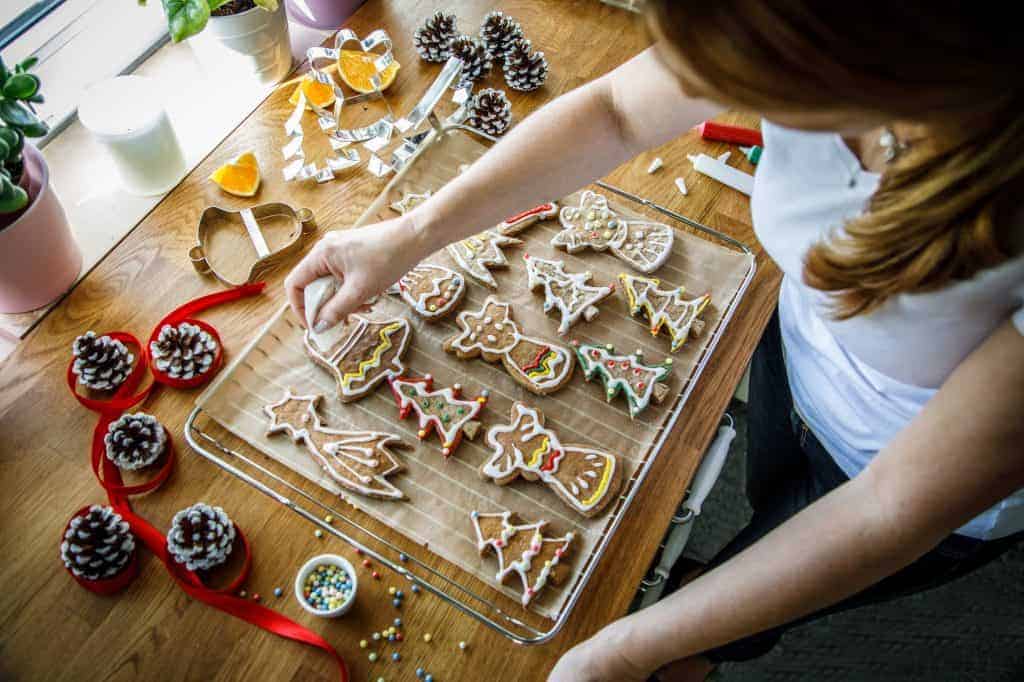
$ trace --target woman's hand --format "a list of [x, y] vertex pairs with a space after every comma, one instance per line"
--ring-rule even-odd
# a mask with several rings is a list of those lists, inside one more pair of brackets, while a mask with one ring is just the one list
[[548, 682], [645, 682], [653, 671], [642, 670], [625, 656], [626, 647], [623, 638], [626, 632], [614, 622], [589, 639], [575, 646], [562, 656], [548, 677]]
[[394, 283], [425, 256], [419, 244], [413, 222], [406, 216], [361, 228], [331, 232], [323, 237], [286, 278], [285, 287], [291, 307], [305, 325], [304, 290], [307, 285], [324, 275], [333, 275], [340, 283], [336, 292], [320, 309], [315, 326], [318, 332], [328, 329], [346, 318], [366, 301]]

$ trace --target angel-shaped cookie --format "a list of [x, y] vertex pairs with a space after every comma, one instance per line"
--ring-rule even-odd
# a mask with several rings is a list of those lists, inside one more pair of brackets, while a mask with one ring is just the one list
[[526, 254], [528, 286], [532, 291], [541, 286], [545, 297], [543, 308], [546, 313], [556, 309], [561, 316], [558, 333], [564, 334], [582, 318], [588, 321], [592, 320], [599, 312], [596, 305], [614, 292], [614, 286], [596, 286], [588, 284], [592, 276], [590, 272], [582, 273], [567, 272], [563, 262], [532, 257]]
[[544, 427], [544, 415], [538, 410], [516, 401], [511, 410], [510, 424], [492, 427], [487, 433], [487, 442], [494, 452], [481, 468], [482, 475], [500, 485], [508, 484], [520, 476], [529, 481], [540, 481], [550, 488], [568, 505], [584, 516], [593, 516], [599, 513], [613, 500], [621, 485], [622, 467], [616, 456], [596, 449], [574, 445], [562, 445], [553, 430]]
[[371, 392], [379, 383], [392, 376], [400, 375], [404, 370], [402, 359], [411, 339], [411, 325], [403, 318], [374, 321], [359, 315], [352, 315], [334, 344], [326, 351], [320, 349], [307, 331], [304, 340], [306, 352], [333, 375], [337, 383], [339, 399], [346, 402], [357, 400]]
[[573, 345], [577, 352], [578, 361], [588, 382], [596, 376], [601, 380], [605, 388], [606, 400], [610, 402], [621, 393], [625, 395], [629, 408], [630, 417], [634, 417], [648, 407], [651, 401], [661, 403], [671, 390], [665, 382], [671, 373], [673, 361], [667, 357], [660, 365], [645, 362], [640, 351], [630, 355], [616, 354], [612, 345], [598, 346], [573, 341]]
[[571, 254], [587, 248], [602, 251], [610, 249], [612, 253], [640, 272], [651, 273], [663, 265], [671, 253], [674, 237], [673, 229], [667, 225], [642, 219], [625, 218], [609, 208], [606, 197], [591, 191], [586, 191], [581, 195], [579, 207], [562, 207], [559, 217], [564, 229], [550, 241], [553, 246], [565, 248]]
[[496, 227], [449, 245], [446, 249], [454, 261], [471, 277], [492, 288], [497, 288], [497, 284], [489, 269], [507, 267], [508, 261], [501, 247], [521, 244], [522, 240], [512, 237], [539, 221], [553, 217], [559, 212], [555, 203], [547, 203], [508, 218]]
[[267, 436], [284, 432], [295, 441], [304, 443], [308, 451], [329, 476], [342, 487], [365, 496], [395, 500], [405, 498], [402, 492], [386, 479], [403, 469], [390, 448], [405, 446], [396, 435], [369, 431], [344, 431], [327, 428], [322, 423], [317, 411], [321, 395], [295, 395], [289, 389], [280, 400], [263, 407], [269, 421]]
[[565, 346], [522, 335], [519, 325], [512, 319], [510, 305], [490, 295], [478, 311], [462, 311], [456, 319], [460, 332], [444, 342], [444, 349], [466, 359], [479, 356], [489, 362], [501, 362], [513, 379], [532, 392], [539, 394], [548, 394], [561, 388], [571, 377], [575, 361], [573, 353]]
[[546, 584], [558, 585], [563, 582], [569, 566], [565, 561], [575, 534], [569, 532], [559, 537], [550, 537], [543, 534], [547, 521], [519, 525], [515, 516], [510, 512], [483, 513], [473, 510], [471, 517], [475, 532], [478, 551], [484, 556], [493, 550], [498, 560], [498, 570], [495, 579], [502, 584], [514, 575], [518, 577], [522, 588], [521, 603], [525, 607]]
[[434, 430], [442, 440], [442, 453], [446, 458], [452, 455], [464, 435], [472, 441], [482, 426], [477, 419], [488, 399], [488, 391], [484, 390], [476, 399], [462, 399], [461, 386], [455, 383], [451, 388], [434, 389], [432, 376], [428, 374], [422, 377], [395, 377], [388, 380], [399, 410], [399, 417], [403, 419], [415, 411], [419, 426], [417, 435], [422, 441]]
[[399, 281], [388, 289], [387, 293], [400, 296], [417, 314], [429, 322], [437, 321], [454, 311], [466, 294], [466, 284], [464, 278], [456, 272], [446, 267], [428, 263], [421, 263], [404, 275]]
[[684, 345], [689, 336], [699, 336], [705, 326], [700, 317], [711, 301], [710, 293], [705, 293], [693, 299], [684, 299], [685, 287], [663, 290], [659, 288], [660, 279], [640, 277], [623, 273], [618, 276], [627, 295], [630, 314], [634, 316], [642, 313], [649, 319], [651, 336], [657, 336], [662, 329], [667, 329], [671, 338], [670, 352], [675, 352]]

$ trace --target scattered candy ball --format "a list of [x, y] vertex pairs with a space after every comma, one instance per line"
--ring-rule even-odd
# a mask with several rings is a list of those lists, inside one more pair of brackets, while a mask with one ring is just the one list
[[373, 571], [372, 574], [371, 573], [373, 579], [378, 580], [379, 580], [380, 576], [380, 575], [377, 571]]
[[395, 618], [393, 622], [394, 622], [394, 626], [397, 628], [402, 626], [402, 622], [401, 618]]
[[376, 661], [378, 658], [378, 654], [375, 652], [370, 652], [368, 655], [368, 659], [371, 663]]
[[363, 639], [364, 640], [360, 640], [359, 644], [360, 648], [364, 649], [367, 648], [368, 644], [367, 640]]
[[377, 641], [381, 639], [381, 634], [378, 632], [374, 632], [372, 635], [372, 640]]
[[404, 638], [401, 632], [395, 634], [395, 640], [399, 642], [402, 642]]
[[329, 524], [331, 524], [332, 523], [334, 519], [332, 515], [327, 515], [324, 517], [324, 521]]
[[369, 559], [365, 559], [362, 561], [362, 565], [367, 568], [368, 568], [372, 565]]
[[429, 643], [432, 639], [432, 635], [429, 633], [425, 633], [423, 636], [423, 641]]
[[246, 590], [243, 589], [238, 591], [238, 596], [243, 599], [247, 597], [247, 593]]
[[318, 539], [323, 537], [323, 531], [319, 529], [316, 529], [314, 533], [315, 537], [319, 538]]
[[468, 644], [464, 641], [460, 641], [458, 644], [459, 649], [464, 651], [468, 648]]
[[254, 593], [252, 596], [252, 600], [256, 602], [257, 602], [261, 601], [261, 597], [258, 593]]
[[400, 553], [399, 556], [399, 560], [403, 563], [408, 561], [408, 557], [405, 553]]
[[413, 584], [411, 588], [412, 592], [415, 594], [420, 592], [420, 589], [418, 585], [414, 584]]
[[431, 674], [427, 673], [424, 679], [425, 682], [433, 682], [434, 678]]
[[396, 662], [401, 660], [401, 656], [400, 656], [399, 652], [393, 652], [391, 656], [392, 660]]
[[422, 667], [418, 667], [415, 672], [416, 676], [421, 679], [424, 677], [425, 673], [424, 669]]
[[355, 548], [355, 553], [359, 556], [361, 556], [365, 553], [359, 548]]
[[281, 597], [283, 594], [283, 589], [280, 587], [275, 587], [273, 591], [274, 596], [277, 597]]
[[390, 586], [388, 589], [389, 594], [391, 595], [395, 595], [396, 593], [396, 589], [394, 586]]
[[393, 599], [392, 603], [395, 608], [400, 608], [402, 603], [401, 599], [396, 598], [394, 599]]
[[397, 590], [395, 594], [395, 596], [399, 599], [404, 599], [404, 594], [402, 590]]

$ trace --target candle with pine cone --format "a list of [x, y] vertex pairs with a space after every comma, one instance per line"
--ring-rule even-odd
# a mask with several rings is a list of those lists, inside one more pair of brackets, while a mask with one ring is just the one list
[[118, 468], [125, 470], [137, 470], [153, 464], [166, 450], [167, 438], [165, 429], [154, 416], [140, 412], [134, 414], [125, 414], [110, 424], [104, 439], [106, 455]]
[[516, 39], [506, 53], [503, 68], [506, 82], [512, 89], [526, 92], [538, 89], [546, 81], [549, 67], [543, 51], [533, 52], [531, 41], [524, 39]]
[[420, 28], [415, 31], [413, 38], [414, 45], [421, 58], [429, 62], [445, 62], [451, 55], [451, 44], [458, 34], [456, 27], [456, 16], [452, 13], [437, 11]]
[[150, 343], [150, 353], [156, 369], [174, 379], [188, 380], [205, 373], [211, 369], [218, 350], [218, 341], [205, 330], [194, 324], [187, 322], [182, 322], [176, 325], [166, 324], [162, 328], [157, 339]]
[[473, 97], [470, 115], [467, 121], [468, 125], [492, 136], [499, 136], [505, 133], [511, 125], [512, 119], [511, 104], [504, 91], [491, 88], [483, 89]]
[[112, 391], [119, 387], [130, 374], [134, 357], [122, 342], [106, 335], [98, 336], [92, 331], [87, 331], [84, 335], [78, 336], [73, 343], [72, 349], [74, 357], [72, 371], [78, 378], [78, 382], [88, 388], [99, 391]]
[[234, 525], [230, 519], [220, 507], [212, 507], [204, 503], [197, 503], [176, 513], [167, 536], [167, 549], [176, 562], [184, 565], [189, 570], [200, 570], [214, 568], [224, 563], [231, 553], [236, 533]]
[[129, 562], [135, 547], [129, 524], [110, 507], [92, 505], [84, 515], [74, 516], [66, 529], [60, 551], [65, 566], [77, 577], [90, 581], [109, 579], [121, 572]]
[[479, 34], [482, 42], [494, 61], [500, 64], [504, 61], [505, 55], [516, 40], [524, 37], [523, 30], [521, 26], [516, 20], [500, 11], [492, 11], [483, 20]]
[[481, 42], [467, 35], [462, 35], [453, 40], [451, 47], [451, 54], [462, 62], [463, 68], [456, 87], [462, 87], [468, 84], [477, 82], [488, 76], [492, 69], [492, 62], [490, 54]]

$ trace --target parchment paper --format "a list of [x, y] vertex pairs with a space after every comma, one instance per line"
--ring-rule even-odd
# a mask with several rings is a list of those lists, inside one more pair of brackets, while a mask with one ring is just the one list
[[[482, 479], [477, 471], [490, 455], [483, 432], [473, 441], [464, 440], [452, 458], [445, 462], [435, 435], [423, 442], [416, 438], [416, 419], [398, 420], [396, 403], [385, 384], [361, 401], [344, 404], [336, 399], [333, 379], [304, 354], [301, 327], [289, 310], [282, 310], [259, 336], [197, 401], [211, 417], [265, 454], [336, 494], [342, 491], [325, 476], [305, 450], [282, 435], [267, 437], [262, 406], [279, 399], [286, 388], [323, 394], [321, 416], [333, 428], [387, 431], [400, 435], [412, 448], [398, 452], [407, 471], [389, 479], [408, 495], [408, 501], [383, 501], [344, 493], [345, 500], [497, 588], [495, 558], [478, 556], [469, 512], [511, 510], [527, 521], [548, 520], [548, 534], [577, 533], [572, 564], [575, 578], [622, 505], [614, 502], [598, 517], [588, 520], [571, 509], [542, 484], [520, 480], [503, 487]], [[654, 274], [668, 287], [683, 285], [694, 295], [709, 291], [713, 302], [704, 315], [706, 330], [675, 354], [670, 397], [630, 420], [624, 397], [607, 404], [601, 382], [586, 383], [578, 366], [568, 386], [549, 396], [535, 396], [516, 384], [500, 366], [479, 359], [462, 360], [442, 350], [443, 341], [456, 332], [454, 316], [440, 323], [426, 324], [395, 297], [383, 296], [374, 306], [370, 317], [406, 316], [414, 328], [412, 346], [404, 360], [414, 374], [434, 374], [436, 388], [461, 382], [465, 395], [476, 396], [484, 387], [491, 390], [490, 400], [481, 416], [485, 427], [508, 423], [511, 404], [518, 399], [541, 410], [563, 443], [593, 446], [618, 455], [625, 471], [622, 497], [630, 490], [635, 473], [661, 432], [728, 305], [732, 302], [752, 262], [751, 256], [677, 229], [672, 258]], [[628, 267], [609, 253], [586, 252], [570, 255], [548, 245], [560, 226], [556, 219], [537, 224], [517, 236], [526, 243], [505, 248], [511, 267], [492, 271], [498, 283], [497, 296], [512, 303], [514, 317], [526, 334], [564, 343], [574, 338], [598, 344], [612, 343], [626, 353], [641, 348], [649, 362], [667, 357], [669, 336], [650, 337], [646, 320], [629, 316], [622, 288], [599, 305], [601, 312], [592, 322], [581, 321], [564, 337], [557, 336], [558, 316], [542, 312], [542, 293], [527, 290], [523, 254], [564, 260], [570, 271], [590, 270], [593, 284], [609, 284]], [[487, 145], [465, 132], [454, 131], [421, 152], [418, 159], [396, 178], [358, 222], [364, 225], [396, 215], [387, 207], [408, 191], [436, 190], [487, 149]], [[555, 618], [571, 592], [573, 577], [560, 588], [544, 590], [529, 607], [541, 615]], [[492, 291], [469, 277], [469, 290], [460, 310], [477, 309]], [[643, 215], [605, 191], [613, 208], [634, 217]], [[427, 260], [459, 269], [443, 249]], [[561, 204], [576, 204], [578, 194], [556, 200]], [[518, 599], [518, 584], [501, 589]]]

